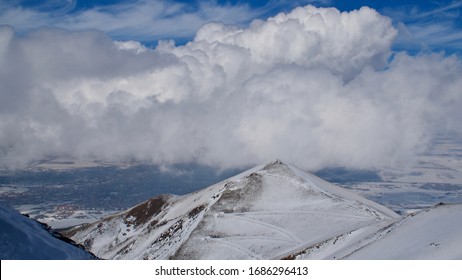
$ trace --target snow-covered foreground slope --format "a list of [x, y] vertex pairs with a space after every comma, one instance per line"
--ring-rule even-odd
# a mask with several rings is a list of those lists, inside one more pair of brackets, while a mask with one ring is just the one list
[[376, 240], [347, 256], [348, 259], [458, 259], [462, 259], [462, 204], [457, 204], [453, 205], [438, 205], [407, 216], [399, 220], [389, 227], [373, 235], [367, 239]]
[[403, 217], [390, 224], [385, 226], [378, 224], [358, 229], [321, 242], [292, 255], [292, 259], [359, 259], [368, 260], [372, 259], [397, 260], [409, 259], [413, 260], [424, 259], [462, 259], [462, 209], [462, 204], [440, 204]]
[[9, 259], [21, 260], [24, 259], [40, 259], [45, 260], [72, 259], [76, 260], [85, 259], [94, 259], [94, 256], [79, 248], [71, 245], [54, 237], [39, 223], [22, 215], [13, 209], [8, 207], [0, 202], [0, 259], [4, 260]]
[[78, 227], [66, 232], [67, 236], [80, 243], [99, 257], [107, 259], [269, 259], [292, 258], [316, 245], [362, 229], [371, 229], [376, 230], [392, 223], [400, 217], [391, 210], [288, 165], [276, 161], [265, 166], [260, 166], [198, 192], [183, 196], [164, 195], [156, 197], [122, 213], [108, 217], [98, 222]]

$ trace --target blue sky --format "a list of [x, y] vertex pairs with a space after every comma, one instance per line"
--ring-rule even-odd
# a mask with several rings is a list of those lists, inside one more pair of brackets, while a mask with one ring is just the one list
[[263, 19], [281, 12], [288, 12], [295, 7], [309, 4], [326, 7], [335, 7], [342, 11], [348, 11], [365, 6], [369, 6], [392, 19], [395, 27], [399, 30], [399, 36], [394, 45], [395, 49], [413, 52], [426, 51], [442, 51], [459, 53], [462, 49], [462, 0], [449, 1], [431, 0], [397, 1], [331, 0], [308, 0], [292, 1], [278, 0], [266, 1], [218, 0], [200, 1], [166, 0], [145, 1], [141, 0], [53, 0], [49, 1], [27, 0], [1, 0], [0, 5], [0, 24], [13, 26], [17, 33], [21, 34], [38, 27], [51, 26], [73, 30], [92, 29], [100, 30], [117, 40], [135, 40], [154, 46], [159, 39], [174, 39], [178, 45], [192, 40], [197, 29], [207, 22], [214, 21], [244, 26], [256, 19]]

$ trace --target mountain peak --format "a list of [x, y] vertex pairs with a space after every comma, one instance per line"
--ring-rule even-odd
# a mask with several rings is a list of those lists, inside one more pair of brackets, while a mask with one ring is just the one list
[[109, 259], [262, 259], [281, 258], [325, 240], [368, 225], [390, 221], [398, 216], [390, 210], [386, 208], [331, 184], [311, 174], [302, 171], [279, 160], [275, 160], [267, 164], [251, 169], [229, 179], [194, 193], [182, 196], [166, 196], [158, 197], [96, 223], [77, 228], [67, 232], [68, 236], [84, 245], [99, 257]]
[[95, 223], [77, 228], [65, 233], [71, 238], [82, 244], [99, 257], [107, 259], [263, 259], [282, 258], [322, 241], [369, 225], [389, 222], [399, 216], [394, 212], [369, 200], [358, 196], [279, 160], [275, 160], [265, 165], [253, 168], [236, 176], [197, 192], [182, 196], [170, 196], [166, 195], [153, 198], [128, 210]]
[[290, 165], [286, 163], [279, 159], [275, 159], [271, 161], [265, 165], [264, 165], [263, 169], [268, 168], [280, 166], [290, 167]]
[[268, 164], [275, 165], [287, 165], [279, 159], [276, 159], [271, 162]]

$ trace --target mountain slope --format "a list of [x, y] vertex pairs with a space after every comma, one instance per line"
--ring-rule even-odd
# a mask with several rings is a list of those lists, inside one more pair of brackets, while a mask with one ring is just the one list
[[133, 208], [95, 223], [78, 227], [64, 233], [69, 237], [82, 244], [99, 257], [109, 259], [263, 259], [284, 258], [319, 243], [365, 227], [388, 225], [400, 216], [384, 207], [291, 166], [276, 161], [264, 166], [259, 166], [213, 186], [185, 196], [162, 195], [151, 199]]
[[30, 260], [34, 259], [47, 260], [72, 259], [76, 260], [87, 259], [94, 259], [94, 256], [79, 248], [71, 245], [54, 237], [39, 223], [22, 215], [0, 202], [0, 259], [5, 260], [9, 259], [18, 260]]
[[346, 257], [348, 259], [458, 259], [462, 259], [462, 204], [458, 204], [448, 205], [442, 204], [418, 212], [407, 216], [399, 220], [386, 229], [386, 231], [381, 231], [368, 238], [377, 240], [355, 251]]

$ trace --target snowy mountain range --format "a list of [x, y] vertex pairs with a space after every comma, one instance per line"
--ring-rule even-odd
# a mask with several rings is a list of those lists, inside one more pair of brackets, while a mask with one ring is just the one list
[[128, 210], [108, 217], [100, 221], [76, 227], [63, 233], [102, 259], [337, 259], [341, 258], [358, 259], [433, 259], [462, 258], [460, 251], [454, 248], [462, 248], [462, 223], [459, 217], [462, 210], [462, 205], [442, 205], [403, 217], [383, 206], [357, 195], [346, 189], [329, 183], [311, 174], [277, 160], [266, 165], [256, 167], [229, 179], [204, 189], [184, 196], [163, 195], [155, 197]]
[[258, 166], [210, 187], [183, 196], [159, 195], [125, 211], [112, 215], [93, 223], [81, 225], [67, 230], [60, 234], [0, 203], [0, 259], [93, 259], [97, 257], [105, 259], [462, 259], [462, 218], [462, 204], [441, 204], [402, 216], [379, 204], [358, 195], [347, 189], [334, 185], [306, 172], [277, 160], [265, 165]]
[[79, 247], [71, 244], [71, 240], [68, 240], [59, 234], [48, 231], [45, 225], [41, 224], [34, 220], [22, 215], [15, 210], [0, 202], [0, 260], [12, 259], [19, 260], [49, 260], [70, 259], [75, 260], [96, 259], [93, 255]]

